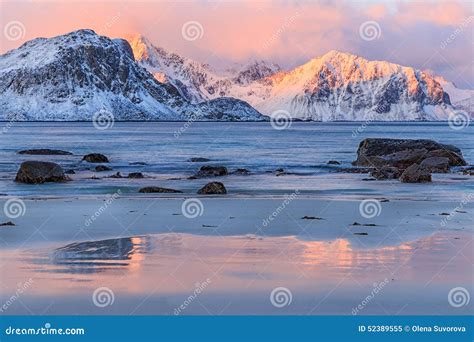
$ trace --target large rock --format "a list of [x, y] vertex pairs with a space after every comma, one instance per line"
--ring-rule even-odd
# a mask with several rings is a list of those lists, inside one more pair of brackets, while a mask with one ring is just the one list
[[454, 146], [441, 144], [431, 140], [393, 139], [373, 138], [361, 140], [357, 153], [357, 158], [352, 164], [356, 166], [370, 166], [378, 168], [385, 166], [392, 166], [400, 169], [404, 169], [415, 163], [421, 163], [424, 159], [432, 157], [445, 157], [449, 159], [449, 166], [462, 166], [467, 164], [462, 156], [461, 150]]
[[83, 159], [84, 160], [91, 163], [107, 163], [109, 162], [108, 158], [104, 155], [99, 153], [92, 153], [84, 156]]
[[52, 149], [29, 149], [27, 150], [23, 150], [18, 152], [18, 154], [37, 155], [72, 155], [72, 153], [67, 151]]
[[395, 167], [387, 166], [383, 166], [383, 167], [375, 169], [371, 172], [371, 176], [377, 179], [378, 180], [386, 180], [395, 179], [399, 178], [399, 177], [401, 173], [399, 169]]
[[219, 182], [212, 182], [207, 184], [203, 187], [196, 193], [201, 194], [225, 194], [228, 192], [227, 191], [223, 183]]
[[61, 166], [55, 163], [50, 162], [36, 161], [27, 161], [22, 163], [18, 171], [16, 176], [15, 181], [24, 183], [33, 184], [40, 184], [46, 182], [62, 182], [70, 180], [65, 174]]
[[228, 171], [226, 167], [220, 166], [213, 166], [205, 165], [207, 166], [202, 166], [198, 172], [198, 173], [194, 176], [198, 178], [209, 177], [215, 177], [228, 175]]
[[140, 189], [139, 188], [139, 193], [181, 193], [183, 192], [178, 190], [166, 188], [153, 186], [147, 186], [149, 187], [144, 187]]
[[449, 158], [445, 157], [430, 157], [425, 159], [421, 162], [420, 166], [429, 172], [434, 173], [447, 173], [449, 170]]
[[422, 167], [418, 164], [414, 164], [405, 169], [405, 170], [401, 175], [399, 178], [400, 181], [406, 183], [416, 183], [431, 182], [431, 174], [429, 171]]

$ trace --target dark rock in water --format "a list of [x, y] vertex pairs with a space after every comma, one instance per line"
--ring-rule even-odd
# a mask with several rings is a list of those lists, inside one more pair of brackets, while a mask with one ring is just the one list
[[194, 157], [189, 159], [188, 158], [188, 162], [207, 162], [211, 161], [210, 159], [201, 157]]
[[27, 150], [23, 150], [18, 152], [18, 154], [37, 155], [72, 155], [72, 153], [67, 151], [52, 149], [29, 149]]
[[228, 171], [226, 167], [220, 166], [213, 166], [205, 165], [207, 166], [202, 166], [198, 172], [198, 173], [194, 176], [198, 178], [209, 177], [215, 177], [228, 175]]
[[128, 178], [132, 178], [137, 179], [144, 178], [144, 175], [140, 172], [133, 172], [128, 174]]
[[76, 172], [74, 170], [70, 169], [68, 170], [67, 171], [66, 169], [65, 174], [76, 174]]
[[0, 226], [15, 226], [15, 224], [11, 221], [6, 221], [8, 222], [0, 223]]
[[467, 164], [462, 156], [461, 150], [454, 146], [441, 144], [431, 140], [394, 139], [376, 138], [371, 138], [362, 140], [359, 145], [357, 153], [357, 159], [352, 164], [356, 166], [370, 166], [378, 168], [384, 166], [393, 166], [403, 170], [413, 164], [420, 163], [425, 159], [431, 157], [445, 157], [449, 158], [449, 166], [462, 166]]
[[399, 178], [400, 181], [406, 183], [416, 183], [431, 182], [431, 173], [422, 167], [418, 164], [414, 164], [405, 169], [405, 170], [401, 175]]
[[320, 217], [310, 216], [306, 216], [306, 215], [302, 217], [302, 219], [309, 220], [324, 220], [324, 219]]
[[62, 182], [70, 180], [65, 174], [61, 166], [55, 163], [50, 162], [36, 161], [27, 161], [22, 163], [18, 171], [16, 176], [15, 181], [24, 183], [33, 184], [40, 184], [46, 182]]
[[196, 193], [201, 194], [225, 194], [228, 192], [227, 191], [223, 183], [219, 182], [212, 182], [207, 184], [203, 187]]
[[334, 160], [330, 160], [326, 163], [329, 165], [340, 165], [342, 164], [338, 161]]
[[82, 160], [84, 160], [91, 163], [107, 163], [109, 162], [108, 158], [104, 155], [99, 153], [91, 153], [93, 154], [88, 154], [84, 156]]
[[377, 179], [378, 180], [384, 180], [397, 179], [401, 174], [400, 170], [398, 168], [389, 166], [384, 166], [376, 169], [371, 172], [371, 176]]
[[134, 166], [143, 166], [148, 165], [147, 163], [143, 162], [130, 162], [129, 165]]
[[360, 167], [356, 167], [352, 168], [343, 168], [337, 169], [337, 172], [350, 173], [363, 174], [371, 172], [375, 169], [374, 168]]
[[139, 189], [139, 193], [181, 193], [183, 192], [178, 190], [166, 188], [153, 186], [147, 186], [149, 187], [144, 187]]
[[361, 224], [356, 221], [351, 224], [354, 226], [361, 226]]
[[372, 178], [363, 178], [362, 181], [375, 181], [378, 179]]
[[250, 173], [250, 171], [244, 168], [241, 168], [237, 169], [230, 174], [237, 175], [249, 175]]
[[460, 171], [460, 172], [465, 175], [472, 175], [470, 176], [474, 175], [474, 166], [469, 166], [465, 168], [462, 168]]
[[436, 173], [447, 173], [449, 170], [449, 158], [445, 157], [431, 157], [424, 159], [420, 164], [420, 166], [429, 172]]
[[356, 232], [352, 234], [357, 235], [365, 236], [369, 234], [365, 232], [364, 232]]
[[115, 174], [108, 177], [110, 178], [123, 178], [123, 177], [120, 172], [118, 172]]
[[95, 171], [100, 172], [107, 171], [111, 171], [112, 169], [112, 168], [105, 165], [99, 165], [95, 167]]

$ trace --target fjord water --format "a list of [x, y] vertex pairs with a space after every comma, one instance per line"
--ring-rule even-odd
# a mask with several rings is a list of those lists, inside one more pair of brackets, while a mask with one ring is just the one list
[[[3, 147], [0, 153], [0, 204], [3, 208], [7, 200], [18, 197], [24, 201], [23, 215], [14, 218], [2, 217], [1, 222], [12, 220], [17, 226], [0, 228], [1, 287], [0, 300], [8, 304], [5, 314], [307, 314], [406, 314], [470, 314], [473, 303], [457, 308], [449, 304], [448, 294], [452, 288], [463, 287], [472, 293], [473, 214], [472, 205], [473, 177], [456, 173], [434, 175], [431, 184], [403, 184], [396, 181], [363, 181], [369, 175], [337, 173], [337, 168], [350, 166], [360, 141], [366, 137], [425, 138], [460, 147], [468, 163], [474, 160], [473, 127], [453, 131], [447, 123], [305, 123], [294, 122], [287, 130], [276, 130], [268, 123], [189, 123], [135, 122], [117, 122], [108, 130], [98, 130], [90, 123], [13, 123], [2, 136]], [[17, 184], [13, 180], [21, 160], [50, 160], [77, 171], [68, 183], [35, 185]], [[203, 164], [227, 166], [230, 171], [246, 167], [252, 174], [220, 177], [230, 193], [224, 196], [197, 196], [196, 191], [210, 179], [187, 179]], [[81, 162], [82, 155], [97, 151], [108, 156], [114, 170], [109, 172], [90, 171], [96, 165]], [[38, 156], [18, 155], [16, 151], [34, 148], [53, 148], [73, 152], [73, 156]], [[363, 216], [359, 207], [363, 199], [380, 199], [379, 215], [372, 217]], [[139, 194], [138, 189], [147, 184], [183, 190], [182, 194]], [[188, 218], [183, 211], [184, 200], [197, 197], [203, 204], [199, 216]], [[115, 173], [144, 172], [145, 179], [106, 178]], [[275, 304], [274, 289], [281, 289], [286, 305]], [[106, 305], [97, 304], [97, 291], [105, 291]], [[193, 157], [208, 157], [212, 162], [192, 163], [187, 160]], [[119, 190], [121, 195], [105, 207], [105, 199]], [[19, 299], [9, 300], [19, 287], [23, 290]], [[287, 173], [277, 176], [274, 171], [282, 167]], [[326, 165], [329, 160], [341, 161], [341, 165]], [[448, 220], [444, 213], [455, 213]]]
[[[360, 181], [368, 175], [335, 173], [338, 168], [351, 166], [350, 162], [354, 160], [359, 142], [368, 137], [432, 139], [445, 144], [452, 144], [460, 148], [468, 162], [474, 160], [474, 129], [472, 125], [460, 130], [454, 130], [446, 123], [313, 123], [293, 122], [289, 128], [282, 130], [273, 129], [270, 123], [183, 122], [117, 122], [110, 128], [103, 130], [96, 129], [92, 123], [82, 122], [50, 123], [25, 123], [17, 122], [4, 130], [0, 155], [0, 192], [11, 195], [60, 196], [102, 195], [112, 193], [118, 189], [125, 195], [135, 196], [141, 186], [154, 185], [179, 189], [186, 193], [194, 193], [207, 181], [203, 180], [187, 180], [203, 165], [224, 165], [231, 171], [243, 167], [252, 173], [248, 176], [229, 176], [224, 180], [230, 196], [245, 195], [261, 196], [284, 195], [292, 192], [296, 189], [308, 196], [363, 196], [369, 194], [376, 196], [389, 196], [395, 192], [399, 196], [426, 196], [436, 198], [459, 199], [459, 191], [473, 189], [473, 182], [467, 177], [462, 181], [452, 175], [436, 175], [437, 183], [418, 186], [399, 184], [390, 187], [385, 183]], [[63, 184], [46, 184], [36, 187], [12, 182], [20, 162], [33, 159], [58, 162], [66, 169], [83, 170], [70, 177], [80, 181]], [[82, 155], [98, 151], [108, 156], [111, 161], [112, 172], [96, 173], [88, 171], [95, 166], [81, 161]], [[35, 148], [56, 148], [72, 152], [74, 156], [32, 156], [15, 154], [20, 150]], [[130, 172], [143, 172], [148, 178], [136, 180], [105, 178], [118, 171], [126, 176]], [[193, 157], [210, 158], [210, 162], [192, 163], [187, 160]], [[283, 168], [288, 174], [281, 177], [275, 177], [275, 169]], [[342, 165], [327, 165], [328, 160], [338, 160]], [[89, 179], [95, 174], [100, 180]], [[129, 165], [138, 162], [147, 165]]]

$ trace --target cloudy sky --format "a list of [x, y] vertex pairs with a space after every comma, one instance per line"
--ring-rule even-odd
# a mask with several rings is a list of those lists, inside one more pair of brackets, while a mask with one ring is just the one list
[[474, 25], [473, 9], [471, 1], [368, 1], [239, 1], [103, 1], [46, 1], [40, 0], [10, 1], [0, 0], [2, 31], [0, 52], [4, 53], [35, 37], [50, 37], [81, 28], [90, 28], [101, 34], [113, 37], [120, 37], [133, 33], [141, 33], [157, 45], [218, 67], [255, 59], [271, 60], [286, 68], [291, 68], [334, 49], [354, 53], [369, 59], [385, 60], [422, 69], [430, 69], [464, 88], [474, 88], [473, 47]]

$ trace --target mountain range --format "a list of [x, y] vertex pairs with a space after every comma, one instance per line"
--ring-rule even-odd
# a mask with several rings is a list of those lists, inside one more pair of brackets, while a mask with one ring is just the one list
[[378, 120], [382, 121], [407, 120], [446, 120], [455, 109], [465, 110], [472, 116], [472, 90], [459, 89], [452, 83], [432, 73], [383, 61], [370, 61], [352, 54], [336, 51], [331, 51], [291, 70], [284, 70], [274, 63], [259, 61], [224, 71], [216, 71], [212, 67], [156, 46], [141, 35], [130, 36], [125, 39], [113, 39], [95, 34], [92, 30], [78, 30], [62, 36], [34, 39], [0, 57], [0, 120], [91, 120], [95, 113], [105, 110], [111, 112], [116, 120], [200, 120], [259, 121], [283, 112], [295, 119], [324, 121], [341, 120]]

